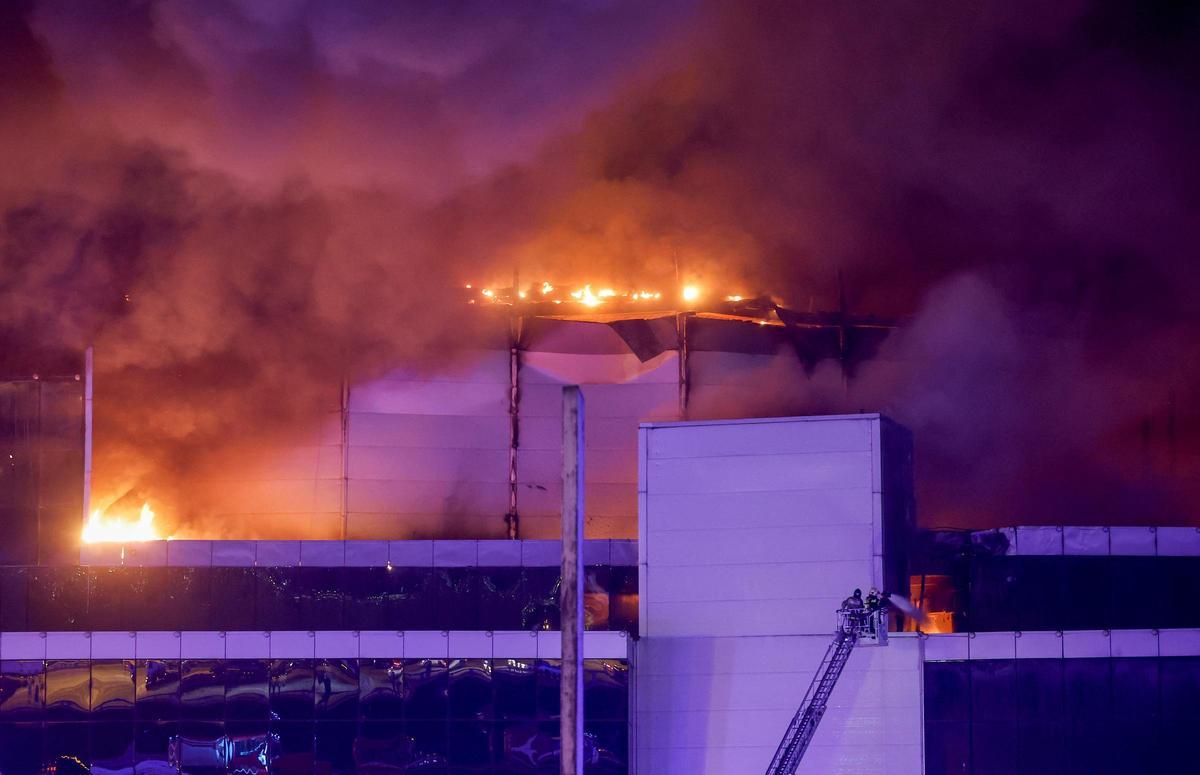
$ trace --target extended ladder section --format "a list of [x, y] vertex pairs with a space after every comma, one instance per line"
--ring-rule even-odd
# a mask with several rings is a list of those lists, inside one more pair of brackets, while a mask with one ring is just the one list
[[829, 698], [848, 661], [853, 649], [861, 638], [872, 643], [886, 644], [887, 615], [880, 611], [844, 610], [839, 611], [838, 629], [832, 642], [828, 648], [799, 708], [792, 719], [767, 771], [767, 775], [794, 775], [808, 747], [825, 712]]

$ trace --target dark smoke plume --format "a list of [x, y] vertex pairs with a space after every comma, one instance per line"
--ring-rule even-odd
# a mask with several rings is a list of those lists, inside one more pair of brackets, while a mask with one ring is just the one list
[[471, 323], [448, 290], [466, 281], [524, 275], [669, 281], [676, 265], [709, 283], [771, 294], [796, 307], [835, 308], [840, 272], [853, 311], [912, 317], [846, 388], [832, 363], [729, 412], [886, 410], [917, 435], [920, 509], [926, 524], [986, 525], [1031, 522], [1191, 523], [1200, 509], [1200, 272], [1194, 259], [1200, 194], [1192, 170], [1200, 121], [1200, 21], [1186, 4], [1117, 2], [1031, 3], [529, 3], [86, 2], [7, 3], [0, 33], [0, 343], [10, 370], [41, 349], [98, 347], [98, 484], [115, 493], [171, 482], [195, 497], [186, 475], [249, 438], [289, 433], [289, 419], [337, 403], [335, 373], [363, 379], [402, 360], [451, 349]]

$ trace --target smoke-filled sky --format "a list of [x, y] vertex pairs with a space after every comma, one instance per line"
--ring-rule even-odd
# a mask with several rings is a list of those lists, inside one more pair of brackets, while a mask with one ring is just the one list
[[327, 400], [328, 374], [364, 375], [461, 337], [449, 290], [465, 281], [512, 276], [670, 278], [676, 260], [694, 274], [817, 309], [837, 306], [839, 271], [853, 311], [912, 317], [849, 388], [818, 365], [803, 410], [884, 409], [916, 432], [922, 520], [929, 524], [1044, 522], [1188, 523], [1200, 519], [1200, 267], [1195, 258], [1200, 216], [1195, 140], [1200, 134], [1200, 16], [1190, 4], [1163, 2], [737, 2], [598, 0], [394, 3], [383, 0], [46, 0], [0, 7], [0, 338], [8, 364], [34, 349], [98, 348], [97, 474], [117, 490], [192, 464], [211, 441]]

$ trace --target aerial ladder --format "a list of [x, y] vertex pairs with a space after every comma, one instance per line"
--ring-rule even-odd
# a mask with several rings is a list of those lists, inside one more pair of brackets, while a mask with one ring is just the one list
[[799, 708], [793, 717], [767, 771], [767, 775], [794, 775], [808, 747], [825, 712], [829, 698], [856, 645], [887, 645], [888, 617], [885, 604], [869, 609], [858, 607], [843, 607], [837, 611], [838, 622], [833, 641], [828, 648]]

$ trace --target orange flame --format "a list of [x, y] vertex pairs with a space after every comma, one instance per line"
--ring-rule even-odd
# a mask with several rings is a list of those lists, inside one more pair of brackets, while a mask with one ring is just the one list
[[124, 543], [159, 540], [163, 540], [153, 523], [156, 515], [145, 502], [141, 508], [137, 521], [115, 516], [104, 516], [100, 510], [93, 511], [83, 529], [82, 538], [83, 543], [117, 542]]

